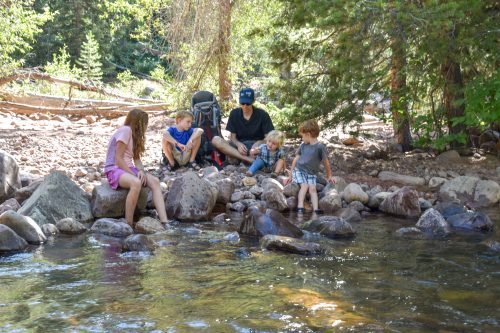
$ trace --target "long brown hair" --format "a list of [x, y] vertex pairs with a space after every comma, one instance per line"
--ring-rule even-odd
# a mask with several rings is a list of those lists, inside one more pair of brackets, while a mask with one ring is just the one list
[[134, 159], [138, 159], [144, 153], [145, 149], [145, 135], [148, 124], [148, 115], [145, 111], [138, 109], [132, 109], [128, 114], [123, 125], [130, 126], [132, 131], [133, 145], [133, 155]]

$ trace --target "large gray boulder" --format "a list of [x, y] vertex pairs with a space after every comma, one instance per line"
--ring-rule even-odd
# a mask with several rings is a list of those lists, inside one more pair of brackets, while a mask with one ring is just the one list
[[[120, 218], [125, 216], [125, 203], [129, 190], [121, 188], [114, 191], [106, 181], [101, 185], [95, 186], [92, 193], [91, 207], [93, 216], [96, 218], [108, 217], [113, 218]], [[150, 188], [142, 187], [136, 207], [136, 211], [140, 211], [146, 208], [149, 189]]]
[[61, 219], [69, 217], [84, 223], [88, 223], [94, 220], [91, 211], [90, 203], [87, 199], [84, 191], [79, 188], [74, 182], [61, 172], [52, 172], [50, 175], [46, 176], [43, 182], [28, 200], [26, 200], [21, 208], [18, 212], [22, 215], [31, 217], [39, 226], [48, 223], [57, 224], [55, 223]]
[[323, 250], [319, 244], [311, 242], [307, 242], [299, 239], [289, 237], [273, 235], [266, 235], [261, 238], [259, 242], [261, 247], [270, 250], [274, 250], [306, 255], [313, 254], [321, 253]]
[[8, 226], [0, 224], [0, 253], [12, 252], [17, 251], [21, 251], [25, 249], [28, 245], [28, 243], [11, 229]]
[[309, 231], [316, 232], [326, 237], [334, 239], [337, 238], [350, 238], [354, 236], [356, 232], [348, 222], [342, 218], [334, 216], [322, 216], [317, 219], [306, 222], [303, 227], [304, 229]]
[[12, 197], [17, 189], [21, 188], [21, 181], [19, 173], [19, 168], [17, 163], [13, 156], [2, 150], [0, 150], [0, 203]]
[[11, 229], [18, 235], [22, 238], [26, 240], [28, 243], [38, 245], [46, 241], [46, 237], [40, 227], [29, 217], [24, 216], [14, 211], [10, 210], [3, 213], [0, 217], [0, 224], [8, 226]]
[[454, 201], [469, 202], [473, 201], [474, 193], [476, 186], [480, 179], [476, 177], [460, 176], [444, 183], [441, 187], [438, 195], [441, 201], [448, 201], [452, 202]]
[[491, 231], [493, 228], [493, 224], [489, 217], [485, 214], [481, 212], [465, 212], [467, 213], [458, 214], [448, 217], [447, 221], [452, 227], [456, 228], [460, 228], [469, 230], [480, 231]]
[[209, 217], [215, 205], [218, 194], [218, 188], [206, 180], [201, 178], [194, 172], [186, 172], [180, 177], [174, 180], [171, 188], [167, 196], [166, 203], [167, 213], [170, 218], [182, 221], [192, 221], [209, 220]]
[[416, 191], [408, 187], [403, 187], [397, 191], [388, 195], [380, 205], [379, 210], [383, 211], [383, 212], [398, 216], [409, 217], [411, 218], [420, 216], [421, 212], [418, 195]]
[[442, 235], [447, 235], [451, 233], [450, 227], [448, 223], [440, 213], [434, 208], [431, 208], [426, 211], [421, 216], [415, 226], [425, 231], [433, 232], [431, 234]]
[[484, 207], [493, 205], [497, 204], [500, 200], [500, 185], [494, 181], [490, 180], [481, 180], [477, 182], [474, 194], [474, 202], [478, 204], [478, 206]]
[[382, 181], [389, 181], [398, 183], [403, 185], [416, 186], [425, 185], [426, 182], [424, 178], [411, 176], [403, 175], [388, 171], [382, 171], [378, 174], [378, 178]]
[[302, 237], [303, 233], [299, 228], [287, 220], [282, 214], [275, 210], [268, 209], [264, 212], [256, 206], [253, 206], [248, 209], [248, 216], [246, 216], [240, 227], [240, 233], [250, 235], [261, 237], [269, 234], [273, 235], [288, 236], [286, 237], [298, 238]]

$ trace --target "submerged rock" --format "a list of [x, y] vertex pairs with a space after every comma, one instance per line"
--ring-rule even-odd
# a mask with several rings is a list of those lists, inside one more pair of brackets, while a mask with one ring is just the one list
[[153, 252], [157, 246], [156, 243], [147, 236], [143, 234], [135, 234], [127, 237], [124, 241], [122, 248], [123, 251], [140, 251]]
[[293, 253], [306, 255], [313, 254], [317, 254], [323, 252], [322, 248], [319, 244], [311, 242], [307, 242], [299, 239], [288, 237], [273, 235], [266, 235], [260, 239], [260, 243], [261, 247], [270, 250], [275, 250]]
[[487, 215], [481, 212], [468, 212], [459, 214], [448, 217], [447, 222], [452, 226], [456, 228], [461, 228], [470, 230], [483, 231], [491, 231], [493, 228], [493, 224]]
[[306, 230], [314, 232], [317, 232], [326, 237], [335, 239], [336, 238], [348, 238], [353, 237], [356, 233], [352, 227], [347, 221], [342, 218], [334, 216], [322, 216], [317, 219], [306, 222], [303, 227]]
[[257, 207], [254, 206], [249, 208], [249, 214], [242, 223], [240, 227], [240, 233], [261, 237], [268, 234], [285, 236], [297, 238], [302, 236], [303, 232], [296, 226], [287, 220], [282, 214], [277, 211], [269, 209], [264, 213]]
[[423, 236], [423, 232], [419, 228], [413, 227], [405, 227], [397, 230], [396, 233], [398, 236], [405, 237], [419, 237]]

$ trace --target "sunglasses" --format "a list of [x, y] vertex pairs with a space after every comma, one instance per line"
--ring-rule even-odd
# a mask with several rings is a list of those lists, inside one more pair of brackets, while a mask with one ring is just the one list
[[247, 106], [252, 105], [251, 103], [239, 103], [243, 106]]

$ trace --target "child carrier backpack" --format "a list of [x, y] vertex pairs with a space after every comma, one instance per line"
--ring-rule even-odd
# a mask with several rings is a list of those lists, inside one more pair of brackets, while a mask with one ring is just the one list
[[222, 168], [225, 157], [222, 153], [218, 151], [213, 147], [211, 142], [214, 136], [222, 137], [221, 130], [221, 110], [214, 94], [208, 91], [198, 91], [192, 96], [191, 105], [191, 111], [194, 116], [193, 127], [203, 128], [204, 132], [201, 138], [201, 144], [196, 159], [198, 163], [203, 164], [207, 161], [218, 168]]

